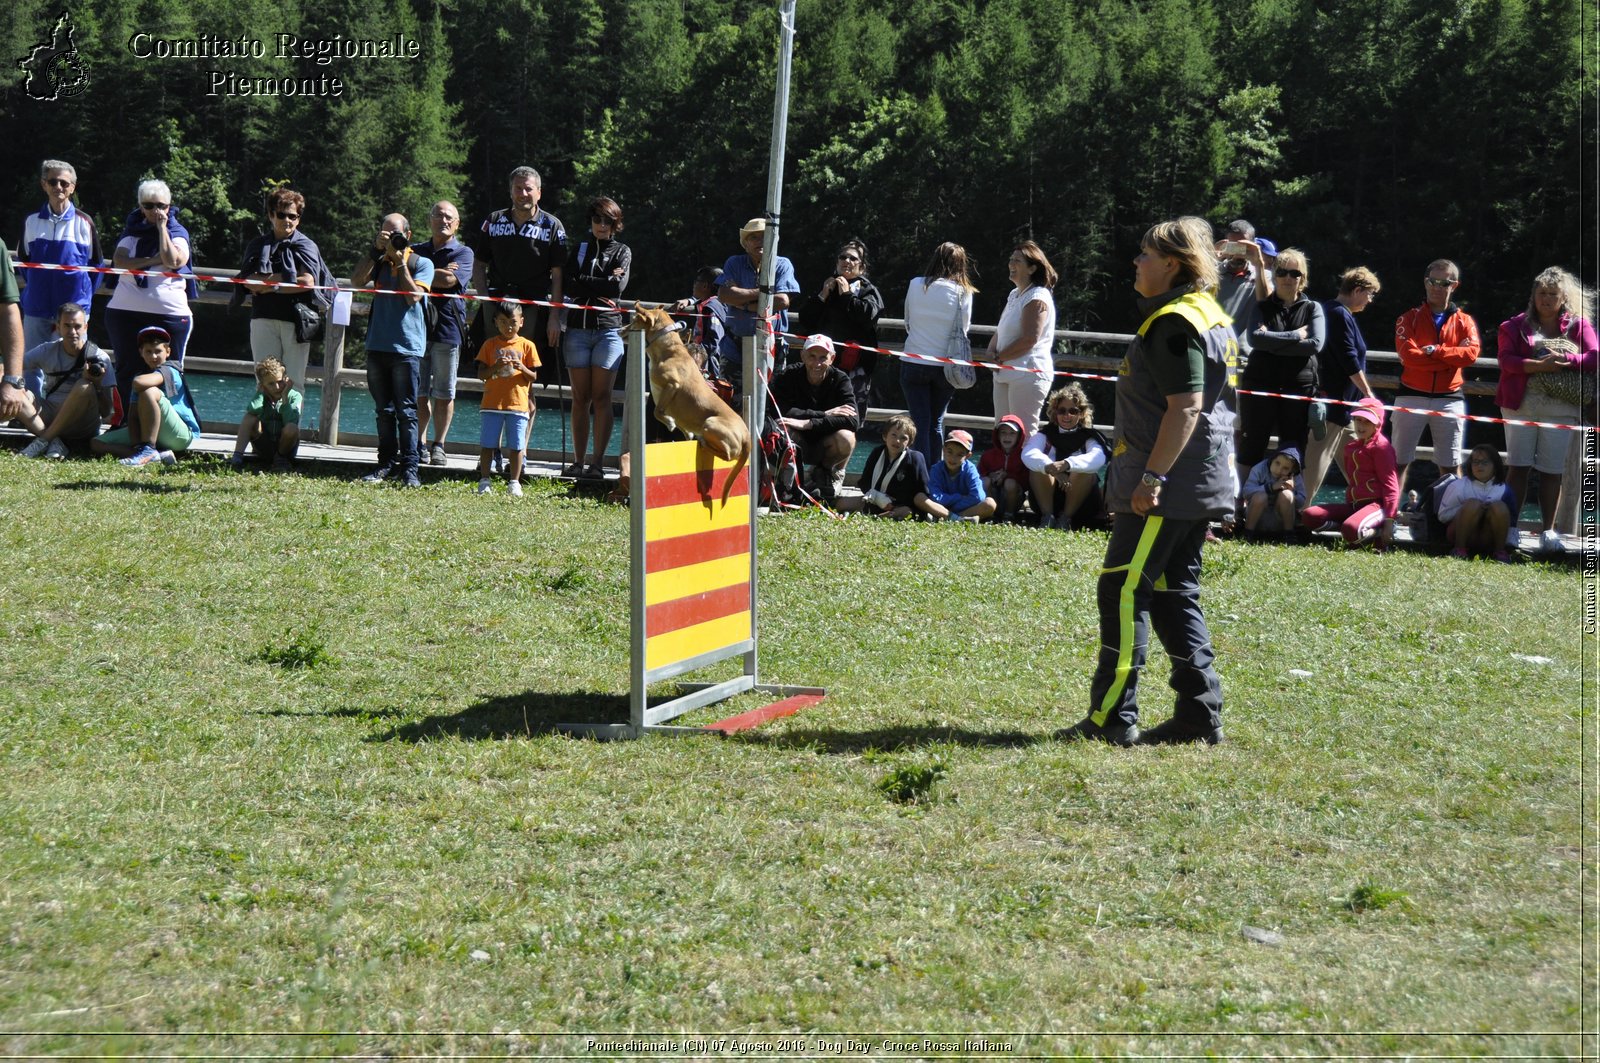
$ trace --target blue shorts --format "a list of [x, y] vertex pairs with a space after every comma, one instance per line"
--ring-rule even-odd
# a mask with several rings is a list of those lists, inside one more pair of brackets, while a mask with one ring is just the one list
[[569, 368], [597, 368], [609, 371], [616, 371], [625, 351], [620, 329], [569, 329], [566, 333], [562, 346], [564, 357]]
[[482, 410], [480, 414], [480, 446], [485, 449], [500, 449], [506, 452], [521, 452], [524, 448], [529, 416], [527, 412], [512, 411]]

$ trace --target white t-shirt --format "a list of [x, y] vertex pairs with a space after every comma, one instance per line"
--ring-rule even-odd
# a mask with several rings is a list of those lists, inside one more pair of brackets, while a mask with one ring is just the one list
[[[956, 322], [964, 330], [970, 326], [972, 294], [953, 281], [941, 278], [924, 288], [923, 277], [913, 279], [908, 289], [905, 302], [905, 315], [907, 335], [903, 350], [908, 354], [925, 354], [943, 358], [949, 355]], [[924, 363], [922, 359], [910, 358], [912, 362]]]
[[[138, 277], [121, 275], [106, 308], [146, 313], [184, 317], [193, 316], [187, 297], [187, 279], [166, 277], [147, 277], [145, 286], [140, 286]], [[137, 238], [130, 236], [118, 242], [117, 249], [132, 257], [137, 257]], [[188, 241], [176, 237], [172, 243], [186, 257], [189, 251]], [[151, 266], [152, 271], [163, 270], [158, 266]]]
[[1041, 286], [1035, 285], [1025, 289], [1012, 289], [996, 330], [996, 349], [1001, 349], [1021, 337], [1023, 310], [1029, 302], [1041, 302], [1044, 307], [1044, 328], [1042, 337], [1027, 353], [1006, 363], [1006, 367], [996, 370], [997, 378], [1022, 379], [1037, 375], [1023, 371], [1029, 369], [1053, 373], [1053, 348], [1056, 311], [1051, 291]]

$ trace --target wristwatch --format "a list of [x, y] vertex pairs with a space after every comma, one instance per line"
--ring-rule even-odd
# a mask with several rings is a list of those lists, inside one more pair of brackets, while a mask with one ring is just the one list
[[7, 374], [0, 378], [0, 383], [10, 386], [19, 390], [25, 390], [25, 379], [21, 376]]
[[1168, 477], [1146, 470], [1143, 474], [1141, 480], [1142, 485], [1153, 490], [1159, 490], [1165, 483]]

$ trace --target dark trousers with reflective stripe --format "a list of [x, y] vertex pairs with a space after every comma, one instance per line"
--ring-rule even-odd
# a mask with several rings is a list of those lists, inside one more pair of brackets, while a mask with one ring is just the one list
[[1203, 520], [1171, 520], [1158, 516], [1141, 517], [1120, 511], [1115, 517], [1097, 590], [1102, 645], [1091, 685], [1090, 718], [1096, 723], [1138, 723], [1137, 683], [1146, 659], [1149, 629], [1153, 629], [1172, 663], [1170, 684], [1177, 696], [1174, 717], [1201, 726], [1221, 727], [1222, 692], [1209, 633], [1199, 605], [1199, 579], [1207, 522]]

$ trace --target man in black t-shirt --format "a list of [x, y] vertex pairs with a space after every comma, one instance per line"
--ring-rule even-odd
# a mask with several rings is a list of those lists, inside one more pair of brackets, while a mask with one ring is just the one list
[[[508, 180], [512, 206], [491, 213], [482, 223], [471, 244], [476, 255], [471, 286], [480, 294], [525, 299], [561, 301], [564, 265], [568, 254], [566, 233], [560, 220], [537, 206], [542, 190], [542, 178], [533, 167], [521, 166], [512, 171]], [[544, 307], [524, 306], [525, 325], [523, 334], [537, 345], [540, 355], [539, 384], [557, 383], [555, 355], [560, 339], [559, 317]], [[474, 351], [493, 334], [492, 307], [480, 307], [468, 346]]]

